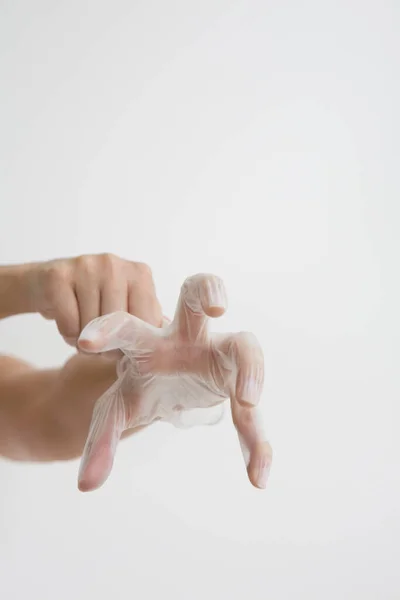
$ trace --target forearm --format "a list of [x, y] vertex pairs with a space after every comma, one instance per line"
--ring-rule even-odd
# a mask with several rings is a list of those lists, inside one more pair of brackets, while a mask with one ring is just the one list
[[7, 376], [0, 377], [0, 455], [16, 460], [42, 461], [63, 460], [78, 457], [82, 452], [89, 427], [94, 405], [97, 399], [115, 380], [115, 364], [103, 358], [76, 355], [61, 369], [43, 371], [30, 368], [26, 368]]
[[34, 265], [23, 265], [0, 266], [0, 319], [19, 314], [34, 312], [32, 293], [30, 287], [29, 275]]
[[42, 419], [46, 410], [45, 406], [51, 389], [54, 385], [59, 373], [55, 370], [40, 371], [30, 367], [25, 367], [19, 360], [6, 357], [2, 357], [0, 363], [0, 455], [17, 460], [40, 460], [43, 454], [41, 446], [46, 444], [45, 428]]

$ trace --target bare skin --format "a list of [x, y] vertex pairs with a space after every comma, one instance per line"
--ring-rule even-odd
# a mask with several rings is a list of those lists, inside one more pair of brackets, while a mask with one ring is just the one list
[[[77, 354], [59, 369], [40, 370], [16, 358], [0, 355], [0, 455], [17, 460], [40, 461], [67, 460], [80, 456], [83, 449], [95, 401], [116, 380], [115, 359]], [[36, 312], [55, 321], [61, 334], [70, 345], [76, 346], [81, 329], [94, 318], [118, 310], [129, 312], [156, 326], [162, 324], [162, 315], [150, 270], [146, 265], [124, 260], [112, 255], [106, 254], [0, 268], [0, 319], [17, 314]]]
[[[68, 460], [82, 456], [95, 402], [116, 381], [116, 362], [119, 355], [89, 355], [78, 352], [60, 368], [41, 370], [14, 357], [0, 355], [0, 455], [18, 461], [43, 461]], [[44, 317], [55, 321], [60, 333], [68, 344], [76, 348], [80, 334], [88, 323], [99, 316], [120, 311], [127, 312], [156, 327], [161, 327], [163, 320], [150, 269], [146, 265], [125, 260], [109, 254], [103, 254], [14, 266], [0, 267], [0, 319], [23, 313], [39, 313]], [[255, 487], [265, 487], [265, 481], [257, 474], [261, 465], [268, 466], [271, 458], [271, 448], [258, 432], [254, 408], [241, 401], [232, 403], [233, 422], [240, 436], [246, 440], [251, 440], [252, 454], [247, 474]], [[97, 351], [92, 342], [83, 342], [85, 352]], [[137, 428], [124, 432], [123, 436], [135, 433]], [[210, 316], [216, 316], [211, 308]]]

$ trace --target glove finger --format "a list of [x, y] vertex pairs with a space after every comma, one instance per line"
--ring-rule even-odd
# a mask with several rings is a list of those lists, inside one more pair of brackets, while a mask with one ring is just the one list
[[257, 339], [253, 334], [246, 332], [242, 332], [234, 336], [233, 353], [237, 369], [236, 390], [235, 396], [237, 400], [245, 405], [256, 405], [259, 403], [264, 383], [264, 359], [262, 350]]
[[133, 346], [138, 347], [141, 343], [149, 338], [154, 328], [136, 317], [125, 312], [119, 311], [93, 320], [85, 327], [80, 336], [78, 342], [80, 348], [85, 351], [94, 353], [105, 352], [118, 349], [124, 350]]
[[78, 479], [78, 486], [81, 491], [91, 491], [101, 486], [107, 479], [111, 471], [118, 442], [126, 425], [124, 402], [118, 380], [97, 402], [94, 409], [88, 436], [81, 461]]
[[208, 317], [216, 318], [220, 316], [226, 311], [227, 305], [227, 298], [224, 284], [220, 278], [209, 274], [197, 274], [185, 280], [182, 286], [173, 325], [182, 340], [190, 342], [196, 342], [200, 338], [206, 334]]
[[272, 461], [272, 449], [266, 438], [259, 409], [255, 407], [243, 406], [234, 396], [231, 401], [232, 418], [237, 431], [242, 452], [250, 481], [255, 487], [264, 488], [266, 485]]

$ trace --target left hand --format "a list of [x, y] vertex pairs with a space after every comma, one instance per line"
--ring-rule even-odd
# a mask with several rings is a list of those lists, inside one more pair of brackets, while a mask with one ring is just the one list
[[79, 345], [87, 351], [102, 352], [119, 349], [126, 355], [119, 363], [119, 378], [98, 400], [95, 407], [79, 474], [79, 486], [82, 491], [92, 490], [104, 483], [111, 471], [118, 442], [123, 432], [130, 429], [148, 425], [159, 419], [181, 426], [215, 421], [225, 399], [230, 397], [233, 420], [237, 430], [250, 481], [257, 487], [265, 488], [272, 456], [272, 452], [261, 427], [261, 418], [257, 408], [262, 392], [264, 373], [263, 353], [254, 335], [247, 333], [211, 335], [208, 331], [207, 318], [221, 316], [226, 310], [226, 295], [222, 281], [215, 276], [197, 275], [186, 280], [182, 288], [176, 314], [172, 323], [164, 329], [158, 329], [127, 313], [119, 312], [102, 317], [89, 324], [81, 334]]

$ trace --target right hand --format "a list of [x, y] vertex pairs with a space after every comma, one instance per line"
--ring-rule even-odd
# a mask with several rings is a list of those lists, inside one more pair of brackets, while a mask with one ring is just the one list
[[33, 310], [46, 318], [55, 321], [60, 333], [69, 345], [76, 346], [80, 333], [89, 322], [100, 316], [117, 311], [125, 311], [157, 327], [162, 326], [162, 314], [160, 305], [156, 296], [155, 287], [150, 269], [145, 264], [126, 260], [110, 254], [85, 255], [74, 258], [53, 260], [48, 262], [34, 264], [29, 271], [29, 287], [32, 298]]

